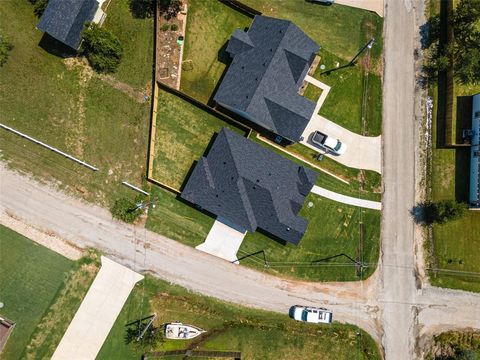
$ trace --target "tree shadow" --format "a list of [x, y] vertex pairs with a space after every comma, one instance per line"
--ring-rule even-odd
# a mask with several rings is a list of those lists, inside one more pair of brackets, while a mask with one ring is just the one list
[[154, 0], [129, 0], [129, 8], [131, 13], [134, 18], [143, 19], [153, 17], [155, 12], [155, 5], [156, 1]]
[[410, 211], [410, 215], [411, 215], [415, 223], [420, 225], [427, 226], [433, 224], [432, 211], [433, 213], [433, 204], [430, 202], [422, 202], [424, 203], [419, 203], [413, 207]]
[[67, 58], [76, 57], [78, 54], [78, 52], [70, 47], [57, 40], [48, 34], [44, 33], [38, 45], [41, 48], [50, 54], [59, 57], [63, 58]]

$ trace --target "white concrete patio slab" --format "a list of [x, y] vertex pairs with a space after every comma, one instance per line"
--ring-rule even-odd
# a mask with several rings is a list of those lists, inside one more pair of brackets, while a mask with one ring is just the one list
[[135, 284], [143, 278], [143, 276], [103, 256], [101, 256], [101, 268], [94, 280], [84, 299], [67, 329], [53, 355], [52, 360], [94, 360], [101, 348], [121, 310]]
[[381, 17], [384, 17], [384, 1], [382, 0], [336, 0], [336, 4], [344, 5], [363, 9], [375, 12], [376, 13]]
[[314, 131], [318, 130], [328, 135], [338, 139], [347, 145], [347, 151], [342, 155], [338, 156], [330, 154], [325, 155], [346, 166], [361, 169], [372, 170], [381, 173], [382, 166], [381, 159], [381, 136], [375, 137], [366, 137], [352, 132], [321, 116], [315, 113], [302, 134], [303, 138], [301, 143], [314, 150], [320, 153], [323, 151], [309, 142]]
[[329, 199], [335, 201], [350, 205], [376, 210], [381, 210], [381, 202], [360, 199], [336, 193], [318, 186], [314, 185], [311, 192], [315, 194]]
[[237, 256], [237, 252], [246, 234], [246, 230], [240, 228], [226, 219], [219, 217], [217, 217], [204, 243], [197, 246], [196, 249], [224, 259], [230, 262], [238, 264]]

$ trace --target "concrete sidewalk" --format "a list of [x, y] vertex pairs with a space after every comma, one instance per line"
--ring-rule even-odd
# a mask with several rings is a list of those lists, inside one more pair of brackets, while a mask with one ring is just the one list
[[75, 315], [68, 327], [53, 355], [52, 360], [94, 360], [101, 348], [130, 293], [136, 283], [141, 280], [143, 276], [103, 256], [101, 260], [102, 266]]
[[350, 205], [376, 210], [381, 210], [382, 204], [379, 202], [368, 200], [360, 199], [340, 194], [331, 191], [315, 185], [314, 186], [311, 191], [314, 194], [322, 196], [331, 200]]

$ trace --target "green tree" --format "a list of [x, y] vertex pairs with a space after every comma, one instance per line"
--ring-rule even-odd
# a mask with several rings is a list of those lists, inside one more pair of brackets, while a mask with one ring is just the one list
[[113, 217], [128, 223], [134, 222], [142, 212], [142, 209], [138, 207], [135, 202], [127, 198], [118, 198], [115, 202], [111, 209], [111, 213]]
[[0, 67], [1, 67], [7, 62], [9, 55], [10, 51], [12, 50], [14, 46], [6, 36], [0, 34]]
[[129, 7], [132, 14], [135, 18], [139, 18], [143, 19], [153, 17], [155, 13], [155, 4], [154, 0], [130, 0], [129, 3]]
[[428, 224], [436, 223], [441, 224], [458, 219], [462, 217], [467, 207], [465, 203], [460, 203], [453, 200], [444, 200], [437, 202], [427, 202], [422, 205], [424, 211], [425, 219], [425, 223]]
[[86, 56], [92, 67], [99, 72], [114, 72], [117, 68], [123, 55], [123, 48], [118, 38], [110, 32], [101, 28], [96, 24], [92, 23], [88, 23], [83, 32], [83, 40], [81, 48], [81, 53]]
[[423, 45], [427, 49], [425, 53], [426, 64], [425, 69], [427, 74], [431, 77], [436, 77], [439, 71], [444, 71], [453, 65], [454, 75], [461, 83], [480, 83], [480, 1], [476, 0], [461, 0], [457, 5], [452, 15], [450, 24], [453, 28], [454, 37], [452, 42], [441, 46], [439, 43], [440, 31], [440, 24], [438, 16], [431, 17], [427, 22], [428, 36]]
[[39, 18], [42, 16], [48, 4], [48, 1], [50, 0], [36, 0], [34, 6], [34, 14]]

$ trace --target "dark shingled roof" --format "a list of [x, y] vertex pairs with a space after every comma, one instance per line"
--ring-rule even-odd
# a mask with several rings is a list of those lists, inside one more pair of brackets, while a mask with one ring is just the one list
[[296, 244], [300, 241], [307, 227], [307, 220], [297, 215], [302, 207], [305, 197], [311, 190], [318, 175], [312, 170], [303, 167], [227, 129], [223, 128], [217, 136], [207, 156], [200, 159], [194, 169], [181, 195], [182, 198], [216, 215], [220, 216], [249, 231], [254, 231], [259, 228], [283, 240]]
[[37, 28], [70, 47], [76, 50], [80, 47], [81, 35], [85, 22], [92, 21], [97, 10], [99, 3], [95, 0], [49, 0], [48, 4], [41, 18]]
[[314, 111], [315, 103], [299, 95], [298, 91], [318, 50], [319, 46], [294, 24], [290, 21], [261, 16], [256, 16], [251, 26], [247, 32], [237, 29], [231, 37], [226, 50], [233, 59], [214, 97], [216, 102], [245, 113], [246, 117], [267, 129], [292, 141], [298, 141]]

